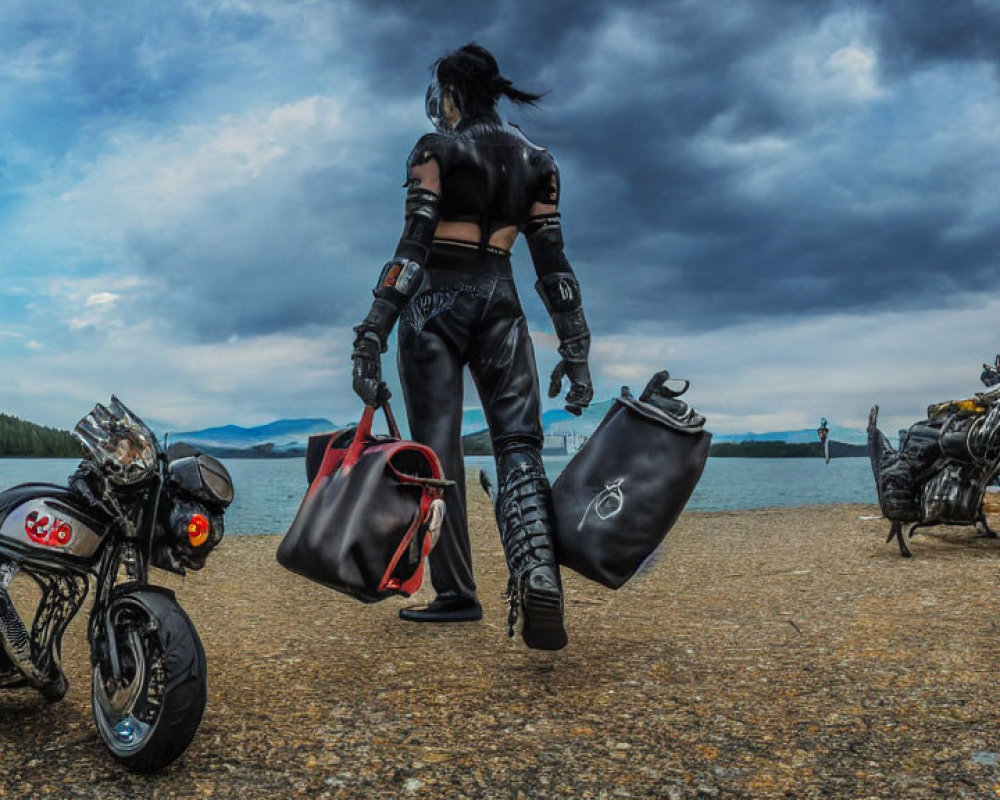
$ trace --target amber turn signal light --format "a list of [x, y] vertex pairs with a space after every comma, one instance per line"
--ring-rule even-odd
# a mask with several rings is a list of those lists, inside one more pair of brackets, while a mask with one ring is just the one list
[[187, 529], [189, 540], [192, 546], [197, 547], [201, 546], [207, 541], [210, 531], [210, 524], [207, 518], [201, 514], [193, 514], [188, 524]]

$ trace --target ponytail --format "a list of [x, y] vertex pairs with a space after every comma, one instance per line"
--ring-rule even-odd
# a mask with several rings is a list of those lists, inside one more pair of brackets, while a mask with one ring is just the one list
[[494, 83], [494, 87], [497, 99], [502, 95], [507, 97], [511, 101], [520, 105], [534, 105], [545, 95], [540, 93], [531, 93], [516, 88], [510, 80], [502, 76], [498, 76]]
[[529, 92], [516, 88], [510, 80], [501, 74], [495, 57], [485, 48], [475, 42], [471, 42], [441, 58], [432, 67], [440, 83], [453, 87], [460, 97], [463, 114], [471, 117], [493, 112], [501, 95], [519, 105], [535, 105], [545, 94]]

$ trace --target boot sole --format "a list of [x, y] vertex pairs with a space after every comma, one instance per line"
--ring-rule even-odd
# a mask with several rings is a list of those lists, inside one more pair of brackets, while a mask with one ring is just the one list
[[521, 610], [523, 623], [522, 636], [526, 646], [533, 649], [548, 650], [559, 650], [566, 646], [568, 639], [563, 622], [563, 605], [561, 593], [528, 588], [525, 593]]
[[430, 611], [419, 608], [406, 608], [400, 609], [399, 614], [400, 619], [407, 621], [421, 623], [445, 623], [472, 622], [481, 620], [483, 615], [481, 605], [473, 607], [448, 611]]

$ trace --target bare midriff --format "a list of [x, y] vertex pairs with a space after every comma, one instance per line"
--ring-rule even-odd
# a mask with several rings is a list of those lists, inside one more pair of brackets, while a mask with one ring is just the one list
[[[435, 239], [467, 242], [478, 245], [480, 241], [480, 226], [474, 222], [462, 221], [442, 220], [438, 223], [435, 233]], [[489, 239], [490, 246], [509, 251], [515, 242], [518, 232], [517, 226], [511, 225], [499, 229], [493, 232]]]

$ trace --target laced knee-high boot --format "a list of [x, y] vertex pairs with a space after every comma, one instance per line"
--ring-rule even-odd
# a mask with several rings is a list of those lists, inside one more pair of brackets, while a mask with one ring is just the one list
[[510, 575], [508, 594], [510, 606], [508, 621], [508, 635], [514, 636], [515, 626], [519, 625], [524, 642], [530, 648], [549, 650], [561, 649], [568, 642], [563, 622], [563, 600], [561, 582], [551, 536], [551, 508], [550, 488], [544, 470], [539, 450], [534, 446], [519, 444], [503, 448], [497, 459], [499, 489], [496, 504], [497, 521]]

